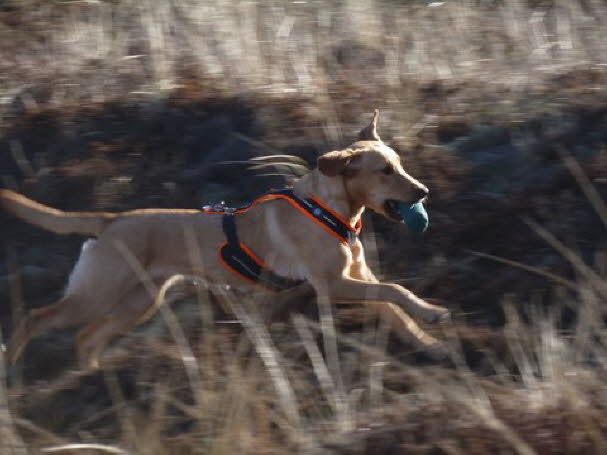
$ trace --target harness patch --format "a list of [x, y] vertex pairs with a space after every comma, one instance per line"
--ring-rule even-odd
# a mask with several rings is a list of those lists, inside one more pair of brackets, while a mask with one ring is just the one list
[[338, 239], [344, 244], [351, 245], [356, 239], [361, 227], [360, 220], [355, 228], [351, 227], [341, 216], [327, 207], [315, 198], [302, 198], [293, 193], [289, 188], [265, 194], [256, 199], [249, 205], [235, 209], [224, 206], [223, 203], [204, 207], [201, 212], [211, 214], [221, 214], [223, 230], [227, 240], [219, 249], [219, 259], [227, 268], [246, 280], [262, 286], [269, 290], [278, 292], [300, 285], [304, 281], [291, 279], [274, 274], [253, 252], [238, 240], [235, 218], [236, 215], [243, 213], [263, 202], [276, 199], [282, 199], [287, 201], [298, 210]]

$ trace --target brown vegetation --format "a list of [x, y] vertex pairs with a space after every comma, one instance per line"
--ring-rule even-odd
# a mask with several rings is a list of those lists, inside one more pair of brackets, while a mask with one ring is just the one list
[[[449, 362], [437, 366], [386, 335], [384, 328], [354, 306], [336, 313], [336, 339], [318, 323], [317, 310], [303, 297], [287, 303], [257, 306], [241, 295], [222, 303], [206, 295], [169, 308], [139, 333], [116, 345], [106, 357], [104, 371], [92, 375], [76, 372], [66, 334], [55, 334], [32, 343], [22, 366], [7, 372], [0, 358], [0, 452], [13, 453], [63, 447], [58, 453], [283, 453], [287, 452], [351, 454], [398, 453], [603, 453], [607, 444], [605, 299], [606, 239], [607, 47], [607, 8], [603, 1], [489, 2], [238, 2], [156, 1], [36, 2], [0, 3], [0, 176], [2, 186], [19, 190], [42, 202], [68, 210], [122, 210], [145, 207], [196, 207], [221, 199], [237, 204], [270, 187], [284, 184], [286, 168], [223, 163], [279, 153], [295, 154], [312, 164], [319, 153], [348, 143], [367, 112], [382, 108], [382, 133], [401, 152], [408, 169], [431, 187], [431, 229], [422, 237], [413, 238], [402, 228], [370, 214], [364, 232], [374, 269], [456, 312], [455, 324], [435, 334], [448, 339], [453, 349]], [[55, 300], [77, 255], [82, 238], [49, 235], [0, 214], [3, 260], [0, 264], [0, 322], [5, 339], [23, 310]], [[335, 342], [339, 358], [329, 355]]]

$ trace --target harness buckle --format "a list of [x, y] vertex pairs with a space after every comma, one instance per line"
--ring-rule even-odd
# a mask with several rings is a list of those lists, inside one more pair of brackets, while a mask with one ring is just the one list
[[219, 213], [231, 213], [236, 209], [228, 207], [227, 207], [224, 201], [219, 202], [203, 206], [202, 209], [208, 211]]

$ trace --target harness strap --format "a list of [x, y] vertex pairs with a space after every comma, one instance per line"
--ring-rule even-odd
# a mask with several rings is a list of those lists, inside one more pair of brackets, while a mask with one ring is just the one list
[[223, 230], [227, 240], [228, 244], [233, 245], [239, 245], [239, 241], [238, 239], [235, 221], [233, 213], [225, 213], [222, 218], [222, 224]]
[[[344, 218], [327, 206], [314, 196], [309, 198], [303, 198], [297, 195], [290, 189], [285, 189], [267, 193], [257, 198], [250, 204], [241, 208], [233, 209], [232, 213], [237, 214], [244, 213], [256, 206], [264, 202], [271, 200], [282, 199], [288, 202], [295, 208], [326, 231], [335, 237], [342, 243], [349, 246], [355, 241], [362, 227], [360, 219], [354, 228]], [[211, 210], [207, 213], [218, 213], [217, 211]], [[225, 213], [221, 208], [219, 213]]]
[[315, 197], [309, 198], [302, 198], [289, 189], [273, 192], [272, 194], [282, 197], [289, 201], [292, 205], [309, 218], [330, 233], [339, 239], [343, 244], [350, 245], [356, 240], [362, 226], [360, 220], [354, 228], [338, 214], [328, 207]]
[[276, 275], [250, 250], [242, 243], [238, 239], [234, 213], [225, 213], [222, 219], [222, 227], [227, 240], [219, 249], [219, 259], [226, 267], [248, 281], [259, 284], [272, 291], [276, 292], [292, 288], [301, 284], [303, 280], [294, 280]]
[[295, 280], [279, 276], [274, 273], [242, 243], [238, 239], [235, 215], [244, 213], [261, 203], [271, 200], [282, 199], [288, 202], [309, 219], [314, 222], [345, 245], [350, 246], [355, 242], [362, 227], [360, 221], [353, 227], [337, 213], [325, 205], [317, 197], [305, 198], [300, 197], [289, 189], [267, 193], [257, 198], [249, 205], [235, 209], [226, 207], [223, 203], [203, 208], [202, 213], [222, 215], [222, 227], [227, 241], [219, 248], [219, 259], [227, 268], [248, 281], [261, 285], [272, 291], [280, 291], [294, 287], [302, 283], [302, 280]]

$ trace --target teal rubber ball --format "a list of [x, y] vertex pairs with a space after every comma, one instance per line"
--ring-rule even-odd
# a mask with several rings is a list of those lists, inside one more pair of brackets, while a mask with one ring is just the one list
[[429, 223], [429, 218], [422, 202], [408, 203], [401, 202], [399, 205], [399, 212], [410, 230], [416, 233], [421, 233], [427, 230]]

